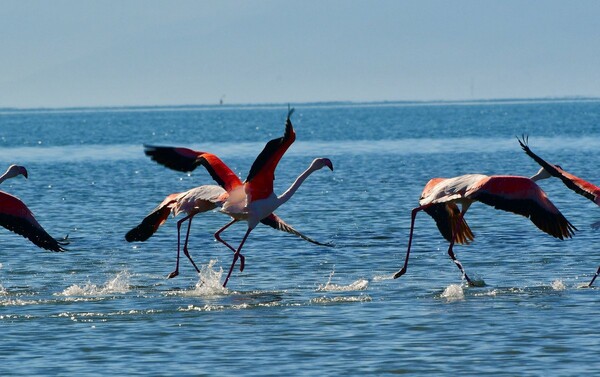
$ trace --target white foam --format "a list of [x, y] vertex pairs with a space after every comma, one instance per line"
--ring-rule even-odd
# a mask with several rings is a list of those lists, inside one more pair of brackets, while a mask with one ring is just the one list
[[551, 285], [552, 289], [556, 290], [557, 291], [562, 291], [566, 289], [566, 287], [562, 280], [558, 279], [554, 281], [553, 281]]
[[447, 287], [446, 287], [444, 291], [441, 295], [442, 298], [444, 298], [449, 301], [455, 301], [464, 300], [464, 291], [462, 287], [462, 286], [456, 284], [452, 284]]
[[320, 297], [311, 299], [309, 303], [316, 304], [322, 304], [322, 305], [338, 303], [353, 302], [369, 302], [373, 299], [368, 295], [361, 294], [358, 296], [349, 296], [327, 297]]
[[8, 293], [6, 289], [1, 285], [3, 284], [0, 284], [0, 296], [4, 296], [8, 295]]
[[101, 286], [89, 282], [82, 286], [75, 284], [67, 288], [57, 295], [68, 296], [100, 296], [117, 293], [127, 293], [130, 289], [130, 273], [126, 270], [118, 273], [116, 276], [109, 280]]
[[324, 285], [320, 285], [315, 291], [339, 291], [343, 292], [365, 290], [368, 286], [368, 280], [364, 279], [360, 279], [353, 282], [348, 285], [344, 285], [332, 284], [331, 281], [335, 271], [332, 271], [329, 276], [328, 282]]
[[210, 260], [207, 265], [202, 265], [199, 274], [199, 280], [194, 288], [190, 290], [176, 292], [177, 295], [190, 296], [214, 296], [226, 294], [230, 292], [227, 288], [222, 287], [221, 279], [223, 272], [222, 266], [217, 271], [214, 267], [218, 260]]

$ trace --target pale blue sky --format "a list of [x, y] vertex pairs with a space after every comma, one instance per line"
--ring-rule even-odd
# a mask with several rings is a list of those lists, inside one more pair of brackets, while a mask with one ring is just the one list
[[140, 0], [100, 1], [56, 0], [50, 1], [0, 0], [0, 107], [44, 107], [215, 104], [223, 94], [226, 103], [302, 102], [309, 101], [445, 100], [577, 96], [600, 96], [600, 1], [441, 1], [310, 1], [164, 1]]

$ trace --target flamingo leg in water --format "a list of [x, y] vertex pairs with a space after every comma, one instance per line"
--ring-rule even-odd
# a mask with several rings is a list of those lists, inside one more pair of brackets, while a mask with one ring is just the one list
[[464, 212], [461, 212], [457, 220], [454, 228], [452, 234], [452, 240], [448, 249], [448, 254], [452, 260], [458, 267], [470, 286], [474, 285], [471, 280], [466, 273], [463, 267], [461, 262], [456, 258], [453, 251], [453, 247], [455, 243], [456, 235], [458, 231], [460, 224], [463, 220]]
[[180, 250], [180, 232], [181, 224], [190, 217], [188, 215], [177, 222], [177, 235], [178, 233], [177, 242], [177, 251], [176, 266], [175, 270], [168, 275], [167, 278], [170, 279], [175, 277], [178, 276], [179, 272]]
[[588, 285], [588, 287], [591, 287], [592, 285], [596, 279], [600, 274], [600, 266], [599, 266], [594, 276]]
[[[214, 236], [216, 240], [222, 243], [226, 246], [234, 253], [236, 253], [236, 249], [235, 249], [220, 237], [220, 234], [234, 223], [238, 221], [234, 219], [216, 232]], [[239, 254], [240, 262], [240, 271], [243, 271], [245, 266], [245, 258], [243, 255]]]
[[411, 213], [411, 226], [410, 230], [409, 239], [405, 261], [403, 267], [399, 271], [394, 274], [394, 280], [406, 273], [408, 264], [413, 235], [415, 219], [418, 212], [428, 207], [430, 205], [424, 205], [426, 206], [421, 206], [413, 209]]
[[184, 253], [189, 260], [192, 264], [198, 273], [200, 273], [199, 269], [193, 260], [191, 256], [188, 251], [188, 243], [193, 215], [189, 217], [188, 225], [185, 242], [184, 243], [183, 249]]
[[239, 256], [241, 255], [240, 252], [248, 236], [252, 230], [250, 227], [247, 231], [240, 244], [234, 255], [233, 261], [227, 276], [224, 282], [223, 287], [225, 288], [228, 281]]

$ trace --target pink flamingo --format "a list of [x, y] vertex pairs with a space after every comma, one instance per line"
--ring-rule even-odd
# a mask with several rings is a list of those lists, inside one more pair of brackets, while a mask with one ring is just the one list
[[[175, 170], [184, 171], [190, 171], [201, 165], [205, 167], [209, 173], [218, 184], [227, 191], [227, 199], [222, 204], [221, 212], [229, 215], [234, 219], [215, 233], [215, 238], [235, 253], [231, 267], [223, 285], [225, 288], [238, 257], [241, 261], [240, 270], [244, 269], [245, 259], [240, 251], [249, 234], [256, 226], [260, 222], [273, 228], [293, 234], [309, 242], [324, 246], [332, 246], [332, 244], [315, 241], [297, 231], [273, 213], [282, 204], [289, 200], [305, 179], [313, 172], [326, 166], [333, 170], [333, 166], [330, 160], [323, 158], [315, 159], [308, 169], [298, 177], [292, 186], [280, 197], [275, 196], [273, 189], [274, 171], [280, 159], [295, 139], [295, 134], [290, 119], [293, 109], [288, 112], [284, 136], [270, 141], [256, 159], [245, 182], [241, 181], [218, 157], [210, 153], [194, 151], [186, 148], [160, 147], [146, 146], [146, 154], [157, 162]], [[248, 229], [238, 248], [234, 248], [221, 238], [221, 233], [234, 223], [242, 220], [248, 222]]]
[[[20, 235], [28, 239], [38, 247], [56, 252], [65, 251], [61, 243], [49, 235], [38, 222], [31, 211], [20, 199], [0, 190], [0, 224], [7, 229]], [[25, 167], [12, 164], [0, 178], [0, 184], [8, 179], [21, 175], [27, 178], [28, 174]]]
[[177, 222], [177, 252], [176, 269], [167, 276], [168, 279], [178, 276], [179, 272], [180, 249], [181, 227], [182, 223], [188, 220], [188, 226], [185, 240], [183, 248], [184, 253], [199, 274], [200, 271], [188, 251], [188, 243], [191, 225], [193, 217], [197, 214], [215, 209], [223, 203], [229, 194], [221, 187], [214, 185], [203, 185], [181, 193], [176, 193], [168, 195], [152, 212], [143, 219], [141, 223], [126, 234], [125, 238], [128, 242], [141, 241], [145, 241], [150, 238], [167, 219], [171, 212], [175, 218], [180, 213], [185, 212], [186, 216]]
[[[520, 145], [525, 152], [542, 167], [542, 172], [541, 174], [543, 178], [548, 178], [552, 176], [559, 178], [569, 189], [587, 198], [600, 207], [600, 187], [597, 186], [563, 170], [559, 165], [554, 165], [547, 162], [531, 151], [528, 145], [528, 138], [524, 135], [522, 139], [518, 139]], [[590, 288], [600, 273], [600, 265], [588, 286]], [[596, 229], [600, 228], [600, 221], [592, 224], [592, 227]]]
[[[151, 146], [145, 145], [145, 151], [146, 155], [150, 156], [152, 160], [171, 169], [186, 172], [193, 171], [196, 167], [201, 166], [205, 167], [213, 179], [223, 188], [229, 193], [245, 184], [241, 180], [220, 158], [213, 154], [206, 152], [196, 151], [186, 148], [162, 146]], [[283, 231], [297, 236], [311, 243], [322, 246], [332, 247], [332, 243], [324, 243], [314, 240], [298, 231], [288, 224], [274, 213], [271, 214], [260, 221], [260, 222], [277, 230]], [[243, 265], [243, 256], [239, 255]]]
[[[468, 174], [452, 178], [435, 178], [430, 180], [425, 187], [419, 201], [419, 206], [413, 209], [411, 215], [411, 225], [408, 245], [404, 265], [393, 277], [398, 278], [406, 272], [408, 263], [416, 215], [419, 211], [424, 210], [434, 218], [441, 233], [450, 243], [448, 251], [449, 256], [458, 267], [470, 286], [474, 284], [466, 274], [462, 265], [455, 256], [452, 249], [455, 242], [468, 243], [473, 239], [473, 234], [464, 220], [464, 216], [470, 206], [473, 202], [478, 201], [502, 210], [511, 212], [528, 217], [541, 230], [558, 239], [570, 238], [576, 229], [560, 212], [552, 203], [538, 185], [531, 178], [516, 176], [489, 176], [478, 174]], [[462, 210], [458, 211], [457, 203], [462, 204]]]

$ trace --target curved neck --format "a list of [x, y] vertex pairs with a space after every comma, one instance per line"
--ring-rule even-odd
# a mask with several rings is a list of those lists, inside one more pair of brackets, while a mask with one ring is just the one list
[[318, 170], [313, 163], [308, 169], [301, 173], [293, 183], [284, 193], [277, 197], [277, 206], [280, 206], [286, 202], [294, 195], [297, 190], [302, 184], [306, 178], [311, 175], [314, 171]]
[[9, 171], [6, 171], [5, 173], [0, 176], [0, 184], [6, 180], [10, 178], [13, 178], [14, 176], [9, 174]]
[[551, 178], [551, 175], [542, 167], [536, 174], [529, 178], [531, 179], [531, 180], [535, 182], [541, 180]]

